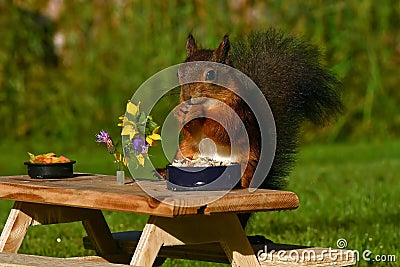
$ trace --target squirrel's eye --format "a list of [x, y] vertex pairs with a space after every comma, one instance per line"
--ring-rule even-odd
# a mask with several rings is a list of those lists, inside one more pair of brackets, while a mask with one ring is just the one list
[[210, 81], [214, 80], [216, 75], [214, 70], [210, 70], [206, 73], [206, 77], [205, 79], [206, 81]]

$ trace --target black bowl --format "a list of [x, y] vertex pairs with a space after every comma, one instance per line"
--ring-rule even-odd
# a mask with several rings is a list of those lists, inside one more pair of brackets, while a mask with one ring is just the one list
[[192, 191], [196, 190], [201, 191], [224, 190], [236, 189], [241, 187], [241, 168], [239, 163], [232, 163], [231, 165], [225, 166], [196, 167], [178, 167], [170, 165], [167, 165], [167, 187], [169, 190], [180, 191]]
[[41, 164], [28, 162], [24, 162], [24, 165], [27, 165], [28, 173], [28, 174], [31, 178], [38, 179], [53, 179], [68, 178], [73, 177], [73, 164], [77, 162], [76, 161], [73, 161], [69, 162], [61, 163]]

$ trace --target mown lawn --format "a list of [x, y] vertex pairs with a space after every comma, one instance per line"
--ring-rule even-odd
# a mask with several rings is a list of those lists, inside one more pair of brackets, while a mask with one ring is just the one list
[[[379, 143], [341, 144], [307, 146], [302, 148], [297, 165], [292, 174], [288, 189], [297, 193], [300, 199], [300, 206], [297, 210], [280, 212], [260, 213], [255, 215], [247, 230], [249, 235], [261, 234], [276, 242], [318, 246], [336, 248], [337, 239], [346, 239], [349, 249], [358, 250], [362, 256], [363, 251], [368, 250], [372, 251], [371, 259], [378, 255], [395, 255], [399, 262], [398, 248], [400, 233], [400, 188], [398, 180], [400, 169], [400, 141], [388, 141]], [[92, 252], [83, 250], [81, 238], [85, 233], [80, 223], [33, 227], [29, 229], [27, 237], [22, 245], [20, 252], [52, 256], [92, 255]], [[94, 149], [76, 151], [67, 151], [68, 155], [78, 160], [76, 171], [100, 173], [109, 173], [113, 171], [111, 160]], [[25, 148], [21, 146], [15, 146], [7, 153], [0, 153], [0, 175], [24, 173], [25, 169], [21, 162], [26, 161]], [[142, 229], [147, 217], [142, 215], [104, 212], [112, 231]], [[200, 262], [168, 260], [163, 266], [226, 266]], [[0, 228], [2, 228], [12, 203], [8, 201], [0, 201]], [[366, 266], [374, 263], [365, 261], [361, 256], [359, 266]], [[0, 151], [7, 151], [8, 144], [0, 144]], [[397, 266], [395, 262], [384, 265]], [[383, 263], [374, 262], [378, 267]]]

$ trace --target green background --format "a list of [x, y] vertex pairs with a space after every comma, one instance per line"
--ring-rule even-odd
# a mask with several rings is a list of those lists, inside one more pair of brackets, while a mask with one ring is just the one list
[[[304, 141], [343, 141], [366, 140], [399, 137], [400, 129], [400, 116], [398, 109], [400, 98], [399, 86], [400, 38], [400, 3], [396, 1], [164, 1], [64, 1], [58, 11], [50, 1], [0, 1], [0, 10], [0, 111], [2, 139], [24, 142], [28, 139], [35, 143], [39, 143], [50, 138], [58, 142], [68, 142], [69, 146], [88, 145], [97, 131], [103, 128], [118, 135], [117, 117], [124, 113], [126, 102], [144, 81], [162, 69], [182, 62], [185, 57], [185, 43], [187, 35], [192, 31], [201, 47], [215, 48], [227, 32], [234, 39], [255, 30], [262, 30], [272, 26], [290, 35], [298, 36], [320, 47], [326, 58], [326, 64], [339, 76], [346, 111], [336, 124], [323, 130], [306, 127]], [[177, 94], [172, 94], [159, 108], [167, 110], [176, 102]], [[62, 40], [62, 45], [53, 45], [53, 38]], [[159, 112], [157, 119], [162, 120], [163, 113]], [[41, 17], [35, 12], [41, 12]]]

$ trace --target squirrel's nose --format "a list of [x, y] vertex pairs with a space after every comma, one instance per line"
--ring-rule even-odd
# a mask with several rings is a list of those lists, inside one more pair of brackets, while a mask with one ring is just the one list
[[182, 98], [185, 101], [187, 101], [191, 99], [192, 97], [191, 91], [189, 87], [189, 85], [185, 85], [187, 86], [182, 86], [181, 90]]

